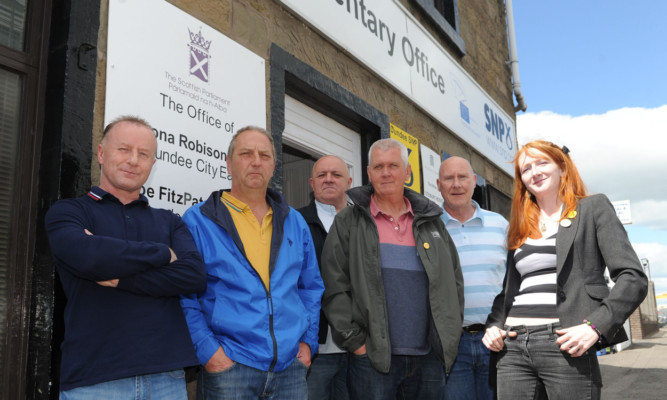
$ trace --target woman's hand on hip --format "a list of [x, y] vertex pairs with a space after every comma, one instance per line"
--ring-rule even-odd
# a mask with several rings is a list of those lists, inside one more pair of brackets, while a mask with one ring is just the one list
[[594, 344], [600, 339], [597, 332], [585, 323], [567, 328], [556, 330], [556, 334], [560, 335], [556, 342], [560, 345], [560, 350], [568, 353], [573, 357], [578, 357], [582, 355]]
[[[497, 352], [501, 350], [504, 346], [504, 340], [508, 333], [504, 330], [499, 329], [498, 327], [494, 326], [487, 328], [484, 336], [482, 339], [483, 344], [490, 350]], [[515, 332], [509, 332], [509, 337], [516, 337], [517, 333]]]

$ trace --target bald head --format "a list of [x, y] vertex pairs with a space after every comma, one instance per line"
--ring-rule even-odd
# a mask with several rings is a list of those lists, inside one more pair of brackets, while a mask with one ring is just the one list
[[446, 211], [453, 217], [463, 222], [467, 221], [473, 215], [475, 210], [472, 204], [472, 200], [477, 178], [469, 161], [461, 157], [453, 156], [442, 162], [439, 173], [439, 177], [437, 181], [437, 185], [444, 200], [444, 206]]
[[442, 162], [440, 168], [439, 175], [442, 175], [444, 169], [446, 171], [456, 170], [460, 171], [464, 170], [468, 170], [470, 175], [474, 175], [472, 167], [469, 161], [464, 158], [457, 156], [451, 156]]
[[347, 164], [340, 158], [332, 155], [322, 156], [314, 165], [312, 172], [312, 176], [309, 181], [312, 188], [315, 199], [319, 202], [326, 204], [333, 205], [338, 211], [347, 205], [347, 199], [346, 192], [350, 187], [352, 179], [349, 175]]

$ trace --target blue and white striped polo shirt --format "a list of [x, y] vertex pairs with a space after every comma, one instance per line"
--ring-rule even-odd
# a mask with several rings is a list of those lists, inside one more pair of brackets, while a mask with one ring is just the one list
[[504, 217], [497, 213], [482, 209], [474, 200], [475, 213], [469, 220], [463, 223], [452, 217], [445, 210], [441, 217], [456, 246], [460, 260], [464, 281], [465, 308], [463, 326], [475, 324], [484, 324], [491, 309], [493, 301], [502, 289], [502, 284], [506, 268], [507, 249], [506, 238], [508, 222]]

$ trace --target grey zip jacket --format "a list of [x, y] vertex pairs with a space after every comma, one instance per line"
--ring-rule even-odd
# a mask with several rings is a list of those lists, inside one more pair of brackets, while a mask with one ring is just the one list
[[[354, 204], [338, 213], [329, 232], [323, 249], [321, 270], [325, 288], [322, 304], [323, 310], [332, 327], [334, 341], [342, 348], [352, 352], [365, 344], [368, 356], [374, 368], [383, 373], [390, 372], [391, 350], [385, 296], [381, 272], [378, 231], [370, 212], [370, 199], [374, 189], [368, 185], [351, 189], [347, 193]], [[429, 343], [433, 352], [442, 362], [448, 375], [456, 356], [461, 332], [464, 307], [463, 277], [456, 248], [440, 218], [442, 208], [411, 189], [405, 189], [404, 195], [411, 204], [414, 213], [413, 232], [418, 253], [428, 278], [430, 313]]]

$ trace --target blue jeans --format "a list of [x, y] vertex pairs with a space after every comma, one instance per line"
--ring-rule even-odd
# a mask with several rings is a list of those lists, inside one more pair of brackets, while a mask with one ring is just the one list
[[444, 389], [444, 368], [440, 361], [432, 353], [424, 356], [405, 356], [391, 355], [391, 361], [390, 370], [387, 374], [377, 371], [371, 364], [367, 355], [350, 355], [348, 374], [348, 386], [350, 393], [350, 398], [354, 400], [401, 400], [405, 399], [436, 400], [440, 398]]
[[308, 368], [296, 358], [288, 368], [280, 372], [271, 372], [259, 370], [236, 362], [228, 369], [220, 372], [211, 373], [202, 368], [198, 375], [197, 390], [197, 400], [233, 399], [237, 400], [254, 399], [289, 400], [307, 400], [307, 392], [306, 375]]
[[483, 344], [481, 340], [484, 335], [484, 331], [469, 333], [464, 331], [461, 336], [457, 356], [447, 379], [445, 389], [445, 399], [452, 400], [494, 400], [494, 391], [489, 378], [490, 359], [491, 355], [489, 350]]
[[601, 387], [601, 375], [595, 349], [591, 348], [582, 357], [571, 357], [568, 353], [560, 351], [560, 347], [556, 342], [558, 336], [554, 331], [560, 328], [560, 324], [549, 324], [532, 327], [523, 326], [506, 328], [506, 330], [518, 332], [517, 338], [506, 338], [504, 349], [499, 353], [497, 385], [498, 399], [509, 399], [513, 400], [530, 399], [568, 400], [573, 399], [600, 399]]
[[182, 400], [187, 398], [185, 375], [184, 370], [180, 369], [172, 371], [161, 373], [143, 375], [104, 382], [97, 384], [75, 388], [70, 390], [60, 392], [60, 400], [90, 400], [94, 399], [117, 400], [144, 400], [153, 399], [176, 400]]
[[308, 396], [309, 400], [345, 400], [349, 399], [347, 385], [348, 353], [336, 353], [334, 354], [318, 354], [314, 357], [307, 376]]

